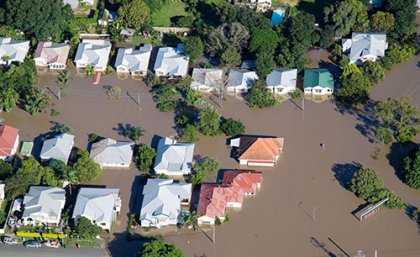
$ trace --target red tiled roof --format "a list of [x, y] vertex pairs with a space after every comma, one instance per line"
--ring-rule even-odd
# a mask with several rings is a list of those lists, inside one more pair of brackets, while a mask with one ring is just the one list
[[198, 216], [207, 216], [213, 218], [225, 216], [225, 211], [227, 202], [243, 203], [245, 194], [255, 194], [258, 188], [258, 184], [260, 184], [262, 180], [262, 175], [260, 172], [242, 171], [225, 171], [221, 185], [215, 184], [202, 184], [197, 211]]
[[0, 125], [0, 156], [3, 157], [11, 156], [14, 145], [18, 136], [18, 129], [5, 125]]
[[265, 160], [276, 161], [277, 156], [282, 152], [284, 145], [284, 138], [257, 138], [247, 149], [242, 152], [238, 159], [243, 159], [260, 160], [264, 161]]
[[46, 59], [48, 64], [56, 62], [63, 64], [66, 64], [70, 49], [70, 46], [67, 44], [54, 44], [51, 42], [39, 42], [36, 49], [34, 56], [34, 58], [38, 58], [40, 57]]

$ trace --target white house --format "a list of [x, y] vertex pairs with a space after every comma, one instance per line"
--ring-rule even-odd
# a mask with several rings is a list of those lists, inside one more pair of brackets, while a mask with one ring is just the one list
[[195, 145], [188, 143], [179, 143], [175, 140], [168, 137], [164, 137], [159, 141], [156, 154], [154, 170], [156, 174], [163, 174], [175, 176], [180, 176], [189, 174], [191, 172], [193, 155]]
[[28, 193], [24, 195], [23, 202], [23, 212], [22, 216], [23, 224], [28, 225], [35, 225], [39, 223], [58, 226], [60, 222], [62, 209], [64, 208], [65, 202], [65, 190], [61, 188], [42, 186], [31, 186]]
[[135, 143], [131, 142], [126, 142], [118, 141], [108, 138], [107, 138], [93, 144], [90, 153], [90, 157], [103, 168], [129, 168], [132, 161], [133, 151]]
[[0, 159], [3, 160], [11, 160], [16, 153], [18, 149], [19, 145], [19, 138], [18, 129], [7, 125], [1, 125], [0, 123]]
[[207, 93], [217, 91], [219, 91], [221, 86], [223, 86], [223, 71], [220, 69], [209, 69], [195, 68], [193, 69], [192, 78], [192, 82], [190, 86], [191, 89], [196, 90]]
[[315, 96], [330, 95], [334, 92], [334, 79], [331, 73], [326, 69], [305, 69], [304, 74], [304, 82], [303, 86], [305, 94], [313, 95]]
[[[9, 65], [14, 62], [19, 62], [23, 63], [27, 54], [29, 50], [29, 46], [30, 42], [29, 41], [17, 40], [13, 40], [10, 38], [0, 37], [0, 65]], [[5, 58], [7, 58], [10, 60], [5, 60]]]
[[385, 52], [388, 48], [388, 44], [386, 40], [386, 33], [352, 33], [352, 39], [342, 39], [342, 47], [343, 53], [347, 54], [351, 64], [355, 64], [359, 65], [367, 61], [376, 61], [380, 57], [385, 56]]
[[168, 47], [161, 47], [158, 51], [155, 62], [154, 66], [154, 70], [155, 74], [159, 77], [163, 76], [176, 77], [186, 77], [188, 70], [189, 58], [179, 52], [176, 48]]
[[78, 193], [72, 217], [74, 218], [77, 224], [79, 217], [84, 217], [88, 219], [93, 223], [105, 230], [110, 231], [112, 222], [116, 220], [118, 214], [121, 210], [121, 200], [119, 194], [120, 189], [96, 188], [81, 188]]
[[229, 73], [227, 87], [227, 91], [231, 93], [246, 93], [252, 86], [254, 82], [254, 81], [258, 79], [258, 77], [255, 71], [251, 71], [244, 69], [231, 69]]
[[50, 42], [39, 42], [36, 49], [34, 56], [34, 61], [37, 66], [47, 66], [51, 69], [65, 69], [66, 67], [67, 60], [70, 49], [69, 45], [65, 43], [61, 44], [58, 44]]
[[277, 69], [273, 70], [270, 74], [268, 74], [266, 79], [267, 87], [275, 93], [280, 95], [290, 93], [295, 91], [296, 89], [297, 75], [297, 69], [293, 69], [281, 68], [282, 69]]
[[64, 133], [56, 136], [50, 139], [45, 140], [42, 147], [40, 157], [43, 160], [48, 160], [53, 159], [62, 161], [67, 164], [72, 148], [74, 144], [74, 136], [69, 134]]
[[131, 75], [135, 75], [146, 76], [147, 74], [152, 48], [152, 44], [146, 44], [137, 50], [132, 48], [119, 48], [117, 56], [115, 63], [115, 67], [117, 72], [126, 73], [130, 73]]
[[148, 179], [143, 191], [143, 200], [139, 219], [142, 227], [155, 227], [159, 228], [163, 226], [176, 225], [182, 222], [181, 218], [184, 213], [180, 206], [188, 206], [190, 201], [192, 185], [189, 183], [176, 183], [171, 179]]
[[77, 68], [85, 68], [89, 64], [93, 65], [96, 71], [105, 71], [107, 66], [111, 49], [111, 44], [109, 40], [84, 39], [81, 43], [79, 43], [76, 55], [74, 61]]

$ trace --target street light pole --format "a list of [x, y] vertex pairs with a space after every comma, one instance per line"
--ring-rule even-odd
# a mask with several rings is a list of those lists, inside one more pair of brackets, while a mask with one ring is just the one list
[[315, 214], [316, 210], [320, 207], [318, 206], [317, 206], [313, 208], [312, 217], [313, 222], [315, 219]]

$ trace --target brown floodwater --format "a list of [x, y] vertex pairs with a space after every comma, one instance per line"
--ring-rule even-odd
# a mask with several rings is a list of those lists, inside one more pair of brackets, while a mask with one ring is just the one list
[[[374, 256], [373, 251], [378, 249], [378, 256], [420, 256], [420, 238], [418, 226], [401, 210], [382, 210], [362, 224], [351, 214], [362, 202], [340, 184], [350, 176], [356, 162], [376, 169], [384, 178], [386, 186], [400, 195], [409, 204], [420, 208], [420, 191], [413, 190], [401, 182], [385, 155], [389, 152], [388, 147], [375, 145], [369, 141], [368, 117], [355, 113], [340, 113], [333, 102], [329, 101], [318, 104], [306, 100], [304, 112], [299, 109], [301, 102], [294, 103], [287, 101], [276, 107], [265, 110], [251, 110], [241, 99], [229, 98], [223, 105], [222, 109], [216, 107], [224, 117], [239, 119], [245, 124], [247, 134], [279, 136], [285, 138], [284, 152], [275, 168], [264, 170], [262, 187], [255, 197], [247, 198], [241, 210], [230, 213], [230, 222], [217, 227], [215, 245], [203, 233], [194, 233], [164, 237], [165, 241], [177, 244], [190, 256], [250, 257], [281, 256], [353, 256], [357, 250], [363, 250], [367, 257]], [[31, 140], [43, 133], [48, 132], [52, 121], [65, 123], [74, 130], [76, 146], [85, 149], [89, 133], [123, 140], [118, 124], [140, 126], [147, 131], [141, 141], [150, 144], [155, 136], [174, 136], [173, 113], [159, 113], [147, 88], [142, 82], [129, 79], [122, 81], [112, 74], [103, 77], [99, 86], [91, 85], [92, 80], [75, 75], [65, 89], [60, 102], [52, 95], [53, 108], [62, 113], [57, 117], [51, 117], [48, 112], [33, 117], [21, 110], [0, 114], [6, 123], [19, 128], [22, 140]], [[139, 173], [134, 166], [130, 170], [122, 171], [107, 170], [102, 178], [94, 183], [120, 188], [123, 201], [122, 215], [112, 231], [118, 238], [110, 249], [114, 256], [134, 256], [139, 244], [125, 242], [125, 237], [120, 236], [126, 227], [129, 210], [133, 206]], [[386, 74], [387, 78], [373, 89], [371, 98], [379, 100], [404, 95], [411, 95], [413, 103], [420, 107], [420, 69], [418, 65], [420, 57], [416, 56], [406, 63], [399, 65]], [[201, 137], [196, 146], [195, 154], [209, 156], [218, 160], [224, 169], [241, 168], [235, 160], [230, 158], [225, 136], [212, 138]], [[123, 92], [120, 100], [108, 99], [103, 86], [120, 86]], [[49, 86], [53, 92], [57, 92], [58, 86], [52, 77], [43, 76], [38, 83], [42, 87]], [[376, 146], [381, 148], [380, 158], [374, 161], [370, 156]], [[326, 150], [320, 150], [320, 143], [326, 144]], [[140, 95], [140, 109], [137, 102]]]

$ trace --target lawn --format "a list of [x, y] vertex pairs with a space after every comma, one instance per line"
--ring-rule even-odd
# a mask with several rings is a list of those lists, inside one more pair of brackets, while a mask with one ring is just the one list
[[186, 4], [182, 2], [174, 1], [175, 2], [170, 1], [169, 3], [165, 5], [158, 11], [152, 14], [152, 22], [153, 26], [159, 26], [166, 27], [171, 26], [171, 18], [178, 16], [187, 16], [192, 14], [186, 12], [185, 10], [186, 8]]

